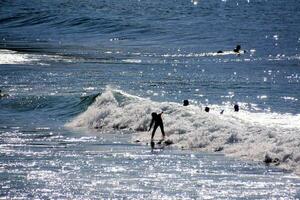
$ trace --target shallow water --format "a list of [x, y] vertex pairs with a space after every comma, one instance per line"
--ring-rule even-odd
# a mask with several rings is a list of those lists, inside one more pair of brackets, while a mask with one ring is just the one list
[[[278, 198], [299, 199], [299, 178], [287, 171], [262, 165], [265, 154], [277, 159], [294, 171], [300, 163], [299, 113], [300, 87], [300, 50], [300, 4], [298, 0], [259, 1], [214, 0], [208, 1], [173, 0], [83, 1], [49, 1], [19, 0], [14, 2], [0, 0], [0, 89], [11, 96], [0, 99], [0, 198], [13, 199], [51, 198], [58, 199], [138, 198], [156, 199], [160, 198], [187, 199], [201, 198], [262, 199]], [[198, 152], [173, 148], [151, 153], [148, 146], [130, 144], [132, 132], [146, 131], [151, 111], [163, 111], [166, 134], [177, 142], [174, 146], [184, 145], [188, 148], [201, 148]], [[215, 147], [224, 149], [221, 153], [258, 161], [258, 163], [240, 161], [218, 154], [209, 154], [200, 152]], [[232, 51], [238, 43], [246, 52], [238, 55]], [[189, 99], [192, 105], [184, 110], [181, 106], [183, 99]], [[240, 106], [240, 113], [234, 113], [232, 109], [237, 102]], [[212, 110], [207, 116], [203, 111], [204, 106], [209, 106]], [[78, 133], [77, 126], [86, 130]], [[223, 116], [219, 115], [221, 110], [225, 110]], [[126, 134], [119, 133], [121, 127]], [[216, 54], [221, 49], [224, 53]]]
[[1, 167], [0, 171], [1, 183], [0, 198], [17, 199], [46, 199], [77, 199], [120, 198], [137, 199], [143, 198], [152, 199], [247, 199], [269, 199], [274, 198], [295, 199], [300, 198], [300, 179], [291, 174], [275, 168], [254, 163], [244, 162], [229, 158], [217, 153], [211, 154], [185, 150], [178, 150], [167, 147], [162, 150], [151, 151], [149, 146], [127, 143], [131, 136], [127, 134], [92, 134], [68, 132], [61, 134], [47, 129], [28, 134], [17, 131], [13, 134], [1, 133]]

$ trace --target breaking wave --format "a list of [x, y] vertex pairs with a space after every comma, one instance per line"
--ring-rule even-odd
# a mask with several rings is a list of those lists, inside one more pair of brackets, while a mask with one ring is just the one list
[[12, 65], [21, 64], [31, 64], [44, 65], [48, 65], [47, 61], [48, 62], [52, 61], [56, 62], [60, 61], [65, 62], [72, 62], [74, 61], [70, 58], [68, 58], [58, 55], [36, 54], [30, 53], [31, 54], [27, 53], [16, 51], [5, 49], [0, 49], [0, 65], [8, 64]]
[[[173, 146], [185, 149], [196, 148], [201, 150], [210, 152], [219, 151], [225, 153], [226, 155], [233, 156], [248, 160], [261, 161], [275, 164], [287, 169], [300, 173], [300, 135], [299, 136], [300, 125], [296, 122], [300, 120], [300, 115], [268, 113], [254, 113], [244, 110], [237, 112], [226, 110], [223, 115], [211, 112], [209, 113], [204, 112], [201, 105], [190, 105], [186, 107], [174, 102], [157, 102], [147, 99], [131, 95], [119, 90], [115, 90], [108, 87], [85, 111], [66, 124], [66, 127], [73, 128], [80, 128], [95, 129], [99, 131], [126, 130], [133, 132], [133, 140], [139, 140], [146, 143], [150, 138], [150, 133], [147, 132], [151, 118], [151, 113], [163, 111], [163, 117], [167, 138], [173, 142]], [[157, 131], [156, 138], [160, 138], [160, 131]]]

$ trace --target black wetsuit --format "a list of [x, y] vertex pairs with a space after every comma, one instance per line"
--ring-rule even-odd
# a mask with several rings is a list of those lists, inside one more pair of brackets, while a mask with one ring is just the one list
[[158, 114], [154, 113], [156, 114], [152, 115], [152, 122], [151, 120], [149, 131], [151, 130], [153, 123], [154, 125], [154, 127], [152, 133], [151, 140], [153, 140], [156, 130], [158, 127], [159, 126], [161, 130], [163, 137], [164, 138], [165, 136], [163, 122], [161, 117], [162, 113]]

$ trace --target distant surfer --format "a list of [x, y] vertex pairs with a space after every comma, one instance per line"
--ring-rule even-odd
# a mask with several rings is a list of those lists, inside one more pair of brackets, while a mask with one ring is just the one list
[[205, 109], [205, 112], [209, 112], [210, 110], [210, 108], [209, 107], [205, 107], [204, 111]]
[[188, 106], [189, 105], [189, 101], [188, 100], [184, 100], [183, 102], [183, 106]]
[[152, 119], [150, 125], [150, 127], [148, 131], [150, 131], [153, 125], [154, 125], [152, 132], [151, 139], [151, 145], [153, 149], [154, 145], [153, 139], [157, 128], [160, 127], [162, 135], [162, 140], [161, 140], [162, 142], [165, 138], [165, 135], [163, 123], [161, 115], [164, 113], [162, 112], [159, 114], [158, 114], [155, 112], [154, 112], [150, 115], [152, 115]]
[[240, 45], [237, 45], [235, 49], [233, 51], [236, 53], [240, 53], [241, 47]]
[[[242, 53], [243, 53], [247, 52], [245, 50], [241, 50], [241, 45], [237, 45], [233, 50], [233, 52], [239, 55]], [[219, 54], [227, 52], [225, 50], [225, 52], [221, 50], [220, 49], [217, 53]]]
[[239, 106], [240, 105], [236, 104], [234, 106], [234, 111], [237, 112], [239, 111]]
[[242, 54], [246, 53], [246, 50], [241, 50], [241, 46], [239, 45], [237, 45], [235, 49], [232, 51], [239, 55], [242, 53]]

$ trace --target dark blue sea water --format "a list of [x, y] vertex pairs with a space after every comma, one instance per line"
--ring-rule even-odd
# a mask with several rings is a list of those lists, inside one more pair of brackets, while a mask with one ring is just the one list
[[[161, 95], [164, 90], [163, 100], [181, 101], [186, 98], [220, 105], [223, 101], [253, 103], [262, 108], [284, 113], [299, 113], [299, 60], [300, 28], [299, 3], [295, 1], [220, 1], [222, 0], [192, 2], [188, 1], [133, 1], [37, 1], [19, 1], [13, 2], [1, 1], [1, 8], [0, 48], [49, 56], [58, 55], [62, 57], [52, 59], [42, 58], [16, 70], [9, 66], [2, 65], [6, 70], [1, 72], [1, 86], [5, 91], [13, 88], [18, 97], [25, 92], [26, 96], [37, 93], [54, 91], [60, 94], [86, 92], [85, 87], [93, 87], [100, 88], [104, 85], [111, 84], [144, 96], [150, 96], [144, 91], [151, 90]], [[241, 56], [231, 55], [218, 55], [212, 54], [220, 50], [232, 50], [239, 43], [247, 53]], [[32, 79], [33, 75], [35, 82], [21, 84]], [[23, 91], [26, 86], [33, 89]], [[229, 92], [233, 97], [227, 98]], [[48, 66], [38, 65], [42, 63]]]
[[[192, 198], [253, 198], [299, 198], [299, 179], [283, 171], [259, 165], [229, 159], [215, 155], [168, 150], [154, 157], [145, 146], [130, 144], [130, 134], [107, 128], [105, 136], [101, 130], [92, 134], [94, 130], [76, 131], [65, 126], [80, 114], [85, 112], [104, 91], [117, 89], [127, 94], [146, 98], [155, 103], [172, 102], [181, 104], [184, 99], [189, 99], [191, 104], [199, 108], [210, 106], [214, 114], [223, 109], [230, 114], [235, 103], [239, 104], [243, 113], [237, 120], [266, 124], [275, 136], [282, 132], [288, 136], [288, 141], [271, 138], [273, 145], [270, 151], [290, 156], [281, 160], [294, 170], [300, 161], [300, 139], [297, 135], [300, 129], [300, 2], [296, 0], [163, 0], [103, 0], [95, 1], [39, 0], [21, 0], [13, 1], [1, 0], [0, 5], [0, 90], [10, 96], [0, 98], [0, 198], [24, 198], [94, 199], [99, 197], [110, 198]], [[240, 179], [236, 181], [235, 172], [230, 171], [237, 161], [239, 167], [235, 168], [240, 175]], [[158, 176], [165, 185], [161, 186], [152, 180]], [[93, 123], [99, 124], [100, 118], [86, 117]], [[238, 54], [232, 51], [238, 44], [243, 50]], [[184, 118], [173, 118], [183, 124], [187, 123]], [[174, 158], [179, 160], [176, 166], [171, 166]], [[218, 169], [219, 163], [227, 165], [224, 169]], [[145, 168], [130, 169], [138, 164]], [[175, 189], [174, 182], [183, 186]], [[257, 145], [260, 150], [269, 147]], [[241, 187], [241, 191], [235, 191], [235, 186]], [[165, 160], [162, 168], [156, 167]], [[151, 173], [142, 172], [146, 167]], [[191, 159], [190, 165], [182, 165]], [[112, 108], [114, 113], [123, 112]], [[246, 129], [256, 135], [252, 128]], [[223, 194], [214, 192], [218, 188]], [[280, 151], [277, 146], [284, 144]], [[137, 108], [141, 103], [137, 103], [133, 109]], [[135, 181], [144, 182], [140, 186]], [[256, 187], [259, 180], [261, 188]], [[135, 164], [128, 164], [132, 159]], [[220, 179], [225, 181], [218, 185]]]

